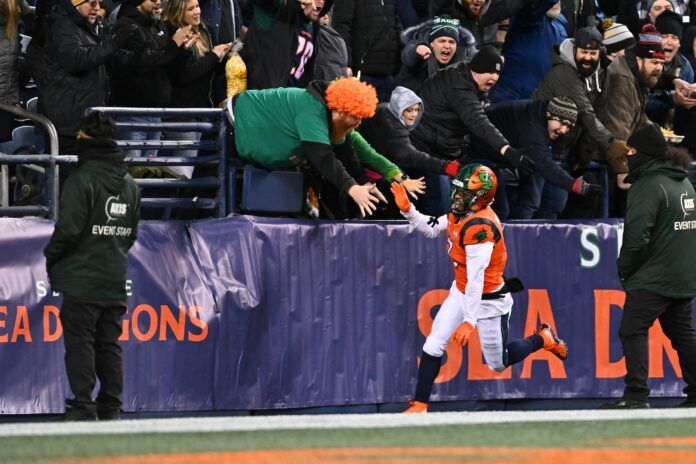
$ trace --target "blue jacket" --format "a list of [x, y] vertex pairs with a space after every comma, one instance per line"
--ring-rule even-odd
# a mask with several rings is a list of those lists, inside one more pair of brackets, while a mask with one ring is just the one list
[[502, 51], [505, 61], [499, 80], [490, 93], [490, 99], [492, 103], [513, 100], [528, 99], [541, 82], [545, 75], [551, 67], [551, 58], [553, 45], [558, 45], [567, 37], [566, 26], [568, 20], [562, 15], [552, 20], [546, 16], [546, 12], [555, 4], [557, 0], [543, 0], [534, 6], [529, 6], [525, 8], [512, 18]]
[[239, 35], [242, 24], [242, 18], [238, 3], [238, 0], [200, 0], [201, 18], [209, 25], [214, 44], [231, 42], [239, 38]]

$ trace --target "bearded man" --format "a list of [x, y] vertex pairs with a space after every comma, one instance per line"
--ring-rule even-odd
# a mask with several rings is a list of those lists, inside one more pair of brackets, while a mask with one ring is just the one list
[[624, 159], [628, 151], [625, 140], [626, 134], [623, 139], [603, 125], [595, 113], [594, 105], [604, 90], [602, 83], [604, 79], [599, 63], [603, 37], [596, 28], [587, 27], [578, 29], [574, 38], [564, 40], [559, 47], [555, 47], [552, 59], [552, 67], [532, 97], [537, 100], [549, 100], [558, 96], [570, 97], [578, 106], [578, 126], [567, 138], [566, 148], [573, 148], [580, 138], [589, 139], [593, 146], [598, 146], [602, 159], [608, 160], [615, 173], [626, 172], [620, 161]]
[[[608, 69], [608, 80], [610, 88], [602, 120], [607, 128], [618, 137], [626, 138], [631, 134], [651, 123], [645, 113], [646, 95], [649, 90], [655, 87], [662, 73], [665, 60], [665, 54], [662, 47], [662, 38], [653, 25], [649, 24], [644, 26], [636, 46], [627, 50], [624, 56], [620, 56], [612, 62]], [[628, 185], [623, 182], [628, 172], [628, 167], [625, 160], [621, 160], [623, 168], [618, 177], [620, 187], [628, 189]]]

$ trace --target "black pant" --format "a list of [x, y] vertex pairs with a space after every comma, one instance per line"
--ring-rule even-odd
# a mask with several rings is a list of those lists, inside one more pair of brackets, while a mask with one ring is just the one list
[[92, 399], [97, 376], [100, 382], [100, 388], [96, 402], [97, 409], [101, 414], [119, 410], [122, 404], [120, 399], [123, 387], [122, 350], [118, 342], [122, 329], [121, 319], [126, 310], [126, 301], [110, 300], [85, 300], [65, 295], [60, 312], [60, 317], [66, 351], [65, 358], [68, 380], [75, 399], [66, 401], [70, 407], [93, 410], [95, 403]]
[[688, 397], [696, 399], [696, 334], [693, 327], [692, 298], [679, 299], [666, 297], [644, 290], [628, 291], [619, 332], [626, 361], [627, 373], [625, 380], [626, 386], [623, 398], [639, 401], [647, 401], [650, 391], [647, 385], [648, 373], [648, 344], [647, 339], [648, 331], [656, 319], [660, 321], [663, 331], [670, 340], [678, 355], [683, 377], [687, 385], [684, 391]]

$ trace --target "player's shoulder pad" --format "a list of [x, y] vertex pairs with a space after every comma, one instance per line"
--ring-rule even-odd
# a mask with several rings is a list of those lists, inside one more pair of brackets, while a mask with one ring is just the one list
[[481, 217], [472, 217], [463, 227], [460, 233], [461, 246], [490, 242], [498, 242], [502, 237], [501, 231], [493, 221], [487, 218]]

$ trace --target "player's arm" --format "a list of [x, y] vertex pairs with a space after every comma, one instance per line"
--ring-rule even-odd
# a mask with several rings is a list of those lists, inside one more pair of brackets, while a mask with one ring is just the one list
[[396, 203], [399, 208], [401, 213], [415, 229], [422, 233], [429, 238], [434, 238], [442, 234], [446, 233], [448, 220], [446, 215], [436, 218], [421, 214], [410, 202], [408, 195], [404, 186], [398, 183], [391, 183], [391, 189]]
[[494, 242], [491, 241], [482, 243], [466, 245], [464, 249], [466, 254], [467, 283], [464, 295], [463, 322], [467, 322], [475, 328], [480, 310], [482, 296], [484, 285], [484, 278], [485, 270], [488, 266], [494, 249]]

